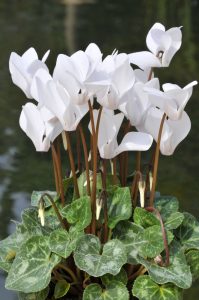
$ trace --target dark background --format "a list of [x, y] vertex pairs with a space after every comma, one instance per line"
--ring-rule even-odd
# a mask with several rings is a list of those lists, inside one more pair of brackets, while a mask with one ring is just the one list
[[[47, 49], [51, 49], [51, 54], [47, 62], [52, 71], [58, 53], [65, 53], [69, 54], [79, 49], [83, 49], [91, 42], [96, 42], [106, 56], [116, 48], [120, 51], [130, 52], [146, 50], [145, 41], [146, 34], [152, 25], [158, 21], [163, 23], [167, 28], [183, 25], [183, 45], [172, 61], [171, 66], [167, 69], [157, 70], [161, 83], [170, 82], [183, 86], [194, 80], [198, 80], [199, 68], [199, 2], [195, 0], [158, 0], [66, 0], [60, 1], [46, 0], [0, 0], [0, 239], [6, 237], [14, 228], [10, 219], [20, 219], [21, 209], [30, 205], [30, 194], [32, 190], [52, 189], [53, 183], [52, 167], [49, 154], [36, 153], [33, 145], [20, 129], [18, 122], [21, 106], [27, 101], [24, 95], [11, 81], [8, 68], [8, 63], [11, 50], [21, 54], [31, 46], [36, 48], [41, 58]], [[163, 194], [173, 194], [180, 200], [182, 209], [190, 212], [199, 218], [199, 102], [199, 91], [196, 87], [192, 98], [186, 109], [192, 121], [192, 129], [185, 141], [181, 143], [172, 157], [161, 157], [159, 173], [158, 188]], [[18, 299], [16, 295], [4, 289], [4, 275], [0, 272], [0, 299], [14, 300]], [[186, 293], [184, 300], [194, 300], [198, 298], [199, 290], [198, 282]]]

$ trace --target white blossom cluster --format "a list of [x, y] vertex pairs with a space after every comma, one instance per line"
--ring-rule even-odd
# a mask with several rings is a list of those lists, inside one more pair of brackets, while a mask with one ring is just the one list
[[[89, 44], [85, 51], [78, 51], [70, 56], [63, 54], [58, 55], [56, 64], [52, 76], [45, 63], [49, 54], [49, 50], [40, 61], [34, 48], [30, 48], [21, 56], [13, 52], [10, 57], [9, 66], [13, 82], [22, 89], [27, 98], [36, 100], [36, 104], [29, 102], [23, 106], [19, 121], [22, 129], [32, 141], [37, 151], [48, 151], [51, 144], [62, 131], [74, 131], [89, 109], [88, 100], [94, 105], [96, 100], [103, 108], [99, 128], [98, 147], [101, 157], [110, 159], [124, 151], [144, 151], [149, 149], [153, 141], [157, 139], [162, 116], [166, 114], [160, 146], [161, 153], [165, 155], [171, 155], [177, 146], [187, 135], [191, 127], [190, 119], [184, 109], [191, 96], [193, 87], [198, 82], [194, 81], [182, 88], [175, 84], [167, 83], [160, 88], [159, 79], [154, 77], [153, 69], [157, 67], [168, 67], [174, 55], [180, 49], [182, 38], [181, 28], [177, 27], [166, 30], [162, 24], [156, 23], [147, 34], [146, 41], [147, 46], [150, 51], [144, 51], [128, 54], [116, 51], [104, 58], [98, 46], [93, 43]], [[117, 135], [125, 116], [138, 131], [126, 133], [120, 145], [117, 142]], [[93, 112], [95, 124], [99, 113], [95, 108]], [[92, 132], [90, 124], [88, 129]]]

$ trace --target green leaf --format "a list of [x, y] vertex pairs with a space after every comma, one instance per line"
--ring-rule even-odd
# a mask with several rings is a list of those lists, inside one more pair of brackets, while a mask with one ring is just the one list
[[56, 284], [55, 286], [54, 295], [55, 299], [58, 299], [66, 295], [68, 292], [70, 288], [70, 285], [66, 280], [62, 279], [63, 280], [59, 280]]
[[69, 234], [66, 230], [62, 229], [57, 229], [50, 234], [49, 244], [51, 251], [64, 258], [65, 258], [69, 257], [73, 250], [73, 247], [71, 247], [71, 243]]
[[135, 264], [137, 263], [136, 258], [137, 257], [139, 248], [136, 242], [135, 241], [138, 234], [138, 233], [143, 232], [144, 229], [140, 226], [136, 224], [129, 221], [122, 221], [120, 222], [119, 222], [113, 232], [113, 237], [120, 240], [123, 244], [125, 246], [126, 252], [128, 257], [127, 262], [131, 264]]
[[83, 295], [83, 300], [125, 300], [129, 300], [129, 294], [127, 289], [124, 284], [116, 281], [111, 283], [106, 286], [106, 289], [104, 289], [98, 284], [91, 284], [85, 288]]
[[27, 293], [29, 294], [20, 292], [18, 294], [18, 299], [21, 300], [46, 300], [47, 297], [49, 292], [49, 287], [47, 287], [47, 288], [41, 291], [34, 293]]
[[[135, 239], [135, 243], [140, 255], [143, 257], [147, 258], [153, 258], [160, 254], [164, 249], [164, 243], [163, 239], [162, 232], [160, 225], [155, 225], [145, 229], [145, 230], [137, 235]], [[174, 237], [172, 233], [168, 231], [167, 232], [167, 238], [168, 244], [170, 244]]]
[[112, 229], [115, 227], [118, 222], [122, 220], [126, 220], [130, 218], [132, 213], [132, 205], [130, 192], [129, 187], [125, 187], [121, 188], [119, 187], [115, 187], [113, 193], [108, 192], [107, 207], [108, 205], [108, 227]]
[[173, 213], [178, 211], [179, 209], [179, 204], [178, 199], [172, 196], [160, 196], [155, 199], [154, 205], [159, 211], [163, 219], [164, 222], [166, 218], [167, 218]]
[[121, 268], [127, 261], [127, 257], [124, 245], [118, 240], [114, 239], [106, 243], [102, 249], [102, 247], [98, 237], [91, 235], [85, 235], [80, 237], [77, 243], [76, 249], [74, 253], [74, 259], [76, 264], [78, 268], [86, 272], [91, 276], [98, 277], [108, 273], [115, 275], [119, 273]]
[[150, 277], [146, 275], [142, 275], [137, 278], [134, 283], [132, 291], [133, 295], [139, 299], [140, 300], [181, 300], [182, 298], [182, 293], [180, 289], [174, 285], [172, 284], [168, 284], [162, 285], [160, 286], [153, 281]]
[[187, 264], [190, 266], [192, 275], [193, 276], [193, 280], [195, 280], [199, 278], [199, 250], [197, 250], [193, 249], [195, 250], [190, 250], [186, 255]]
[[63, 229], [58, 229], [54, 231], [50, 234], [49, 244], [51, 251], [64, 258], [65, 258], [69, 257], [72, 252], [73, 251], [74, 251], [76, 246], [76, 242], [79, 237], [83, 235], [83, 233], [76, 230], [72, 230], [71, 227], [69, 232]]
[[[81, 197], [87, 195], [87, 184], [86, 171], [79, 176], [78, 181], [79, 192]], [[106, 187], [107, 189], [115, 184], [114, 180], [114, 176], [111, 174], [107, 174], [106, 179]], [[102, 184], [102, 182], [101, 173], [97, 173], [97, 187], [96, 185], [97, 191], [97, 196], [102, 189], [103, 189]], [[92, 171], [90, 171], [90, 183], [92, 189]], [[119, 179], [118, 180], [116, 184], [118, 185], [120, 184]]]
[[123, 283], [125, 285], [127, 284], [128, 280], [127, 274], [125, 270], [122, 268], [118, 274], [114, 276], [114, 275], [109, 274], [105, 274], [105, 275], [101, 277], [101, 279], [104, 285], [107, 285], [114, 281], [117, 281]]
[[134, 213], [133, 218], [135, 223], [145, 228], [155, 225], [160, 225], [160, 222], [154, 214], [145, 210], [145, 209], [138, 207], [136, 207], [134, 211]]
[[70, 204], [63, 208], [62, 213], [63, 217], [67, 219], [68, 223], [75, 225], [75, 226], [78, 230], [82, 230], [88, 226], [90, 224], [92, 216], [91, 208], [91, 204], [90, 197], [86, 196], [80, 198], [75, 200]]
[[154, 260], [147, 260], [141, 257], [138, 258], [139, 263], [145, 266], [152, 280], [159, 284], [163, 284], [171, 282], [181, 288], [186, 289], [190, 287], [192, 283], [192, 276], [190, 271], [190, 267], [187, 264], [185, 256], [183, 250], [177, 242], [173, 241], [170, 247], [170, 265], [167, 267], [163, 267], [156, 264]]
[[176, 231], [176, 235], [187, 250], [193, 248], [198, 249], [199, 251], [199, 223], [195, 218], [195, 217], [188, 213], [184, 213], [184, 219], [182, 224]]
[[54, 267], [60, 262], [61, 258], [53, 253], [52, 255], [49, 245], [49, 238], [45, 236], [35, 236], [30, 238], [27, 242], [22, 245], [9, 271], [5, 286], [7, 289], [19, 291], [26, 293], [33, 293], [45, 289], [48, 285], [51, 279], [51, 272]]
[[165, 224], [164, 224], [166, 229], [171, 230], [178, 228], [182, 223], [184, 219], [184, 215], [182, 213], [178, 212], [175, 212], [173, 213], [169, 216], [166, 218]]
[[[22, 213], [22, 225], [21, 230], [22, 230], [24, 234], [26, 232], [29, 238], [30, 237], [29, 233], [30, 234], [32, 235], [30, 236], [37, 235], [49, 234], [49, 229], [45, 227], [42, 227], [38, 218], [38, 209], [32, 208], [27, 208], [29, 209], [25, 209]], [[22, 229], [22, 226], [23, 227], [25, 228]]]
[[[57, 193], [53, 191], [49, 191], [47, 190], [45, 191], [33, 191], [31, 197], [31, 205], [37, 207], [38, 207], [39, 203], [39, 202], [41, 199], [42, 195], [47, 194], [48, 194], [52, 197], [54, 201], [57, 201], [59, 199]], [[48, 197], [46, 196], [44, 196], [43, 199], [45, 203], [45, 206], [46, 208], [52, 206], [51, 202], [50, 202]]]

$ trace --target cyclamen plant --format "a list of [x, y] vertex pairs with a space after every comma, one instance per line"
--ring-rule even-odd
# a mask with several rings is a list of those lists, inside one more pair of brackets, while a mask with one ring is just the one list
[[[168, 67], [174, 54], [180, 49], [182, 37], [181, 28], [175, 27], [166, 31], [162, 24], [156, 23], [150, 30], [146, 39], [147, 46], [151, 52], [145, 51], [129, 54], [115, 52], [102, 59], [102, 54], [97, 45], [92, 43], [83, 51], [78, 51], [71, 56], [60, 54], [52, 76], [45, 63], [49, 53], [48, 51], [40, 61], [35, 50], [31, 48], [21, 56], [15, 53], [11, 53], [9, 65], [13, 82], [24, 91], [27, 98], [36, 100], [37, 104], [29, 102], [23, 106], [19, 122], [22, 129], [32, 141], [37, 151], [52, 151], [56, 191], [33, 191], [31, 198], [32, 207], [22, 211], [22, 223], [16, 222], [16, 231], [7, 238], [0, 242], [0, 267], [8, 273], [5, 285], [7, 289], [17, 291], [20, 300], [69, 299], [98, 300], [106, 299], [119, 300], [127, 300], [136, 297], [141, 300], [182, 300], [183, 290], [190, 288], [192, 281], [199, 277], [199, 223], [191, 214], [179, 212], [179, 203], [175, 197], [163, 196], [156, 191], [157, 171], [160, 151], [163, 155], [172, 155], [178, 145], [189, 133], [191, 126], [190, 120], [184, 109], [191, 96], [195, 80], [183, 88], [175, 84], [165, 83], [161, 92], [158, 78], [154, 77], [154, 67]], [[151, 147], [153, 140], [156, 142], [151, 160], [146, 167], [141, 159], [141, 152], [146, 151]], [[71, 171], [70, 177], [63, 176], [62, 169], [67, 169], [62, 160], [63, 151], [68, 152]], [[73, 147], [71, 145], [71, 134], [76, 131], [78, 156], [75, 164]], [[136, 164], [134, 172], [128, 168], [129, 151], [135, 152]], [[83, 128], [82, 119], [89, 114], [88, 128]], [[85, 141], [89, 134], [90, 142]], [[63, 140], [64, 150], [60, 148]], [[118, 144], [118, 134], [121, 140]]]

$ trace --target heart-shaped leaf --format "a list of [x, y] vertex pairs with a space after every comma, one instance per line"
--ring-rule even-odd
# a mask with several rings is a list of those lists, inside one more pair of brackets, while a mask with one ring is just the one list
[[[33, 191], [31, 197], [31, 205], [37, 207], [38, 207], [39, 203], [39, 202], [41, 199], [42, 195], [47, 194], [52, 197], [54, 201], [57, 201], [59, 198], [56, 192], [52, 191], [47, 191], [48, 190], [44, 191]], [[48, 197], [46, 196], [47, 195], [43, 196], [43, 199], [45, 203], [45, 206], [46, 208], [52, 206], [51, 202], [50, 202]]]
[[138, 207], [136, 207], [134, 211], [134, 213], [133, 218], [135, 223], [145, 228], [155, 225], [160, 225], [160, 222], [154, 214], [145, 210], [145, 209]]
[[112, 192], [108, 192], [107, 207], [108, 205], [108, 227], [112, 229], [115, 227], [118, 222], [122, 220], [126, 220], [130, 218], [132, 213], [132, 205], [130, 192], [129, 187], [115, 187]]
[[179, 244], [177, 242], [173, 241], [171, 244], [170, 249], [170, 265], [167, 267], [163, 267], [156, 264], [154, 260], [147, 260], [139, 256], [137, 259], [140, 264], [144, 265], [148, 272], [152, 280], [159, 284], [163, 284], [171, 282], [181, 288], [186, 289], [190, 287], [192, 282], [192, 276], [190, 271], [190, 267], [187, 264], [185, 256], [183, 251]]
[[[155, 225], [145, 229], [143, 232], [137, 234], [136, 238], [135, 239], [135, 243], [138, 251], [141, 256], [144, 257], [153, 258], [160, 254], [164, 249], [164, 243], [163, 239], [162, 232], [160, 225]], [[167, 232], [167, 238], [168, 244], [170, 244], [174, 237], [172, 233], [168, 231]]]
[[54, 293], [54, 298], [57, 299], [58, 299], [66, 295], [68, 292], [70, 288], [70, 284], [65, 280], [64, 279], [60, 280], [56, 283]]
[[176, 234], [177, 236], [180, 240], [187, 250], [192, 248], [199, 249], [199, 223], [195, 218], [195, 217], [188, 213], [184, 213], [184, 219], [182, 225], [176, 230]]
[[27, 293], [29, 294], [20, 292], [18, 294], [18, 299], [21, 300], [46, 300], [47, 297], [49, 292], [49, 287], [47, 287], [47, 288], [39, 292], [33, 293]]
[[178, 199], [172, 196], [159, 196], [161, 197], [156, 197], [154, 204], [155, 208], [157, 208], [161, 215], [164, 221], [165, 221], [165, 219], [169, 217], [172, 213], [177, 212], [179, 209], [179, 204]]
[[75, 225], [75, 226], [78, 230], [82, 230], [88, 226], [90, 224], [92, 216], [91, 208], [91, 204], [90, 197], [86, 196], [80, 198], [75, 200], [70, 204], [63, 208], [62, 213], [63, 217], [67, 219], [68, 223]]
[[120, 222], [119, 222], [113, 232], [113, 234], [114, 238], [118, 239], [122, 242], [125, 247], [128, 258], [128, 263], [132, 264], [136, 264], [137, 262], [136, 258], [138, 254], [139, 248], [139, 239], [137, 245], [136, 240], [137, 234], [144, 231], [144, 229], [140, 226], [134, 223], [127, 221], [122, 221]]
[[171, 230], [178, 228], [182, 223], [184, 219], [184, 215], [182, 213], [178, 212], [175, 212], [173, 213], [169, 216], [166, 218], [165, 224], [164, 224], [166, 229]]
[[62, 229], [60, 229], [53, 231], [50, 235], [49, 244], [51, 251], [62, 257], [67, 258], [72, 253], [73, 249], [73, 247], [71, 247], [70, 238], [70, 237], [67, 231]]
[[97, 236], [91, 235], [84, 235], [78, 239], [77, 246], [74, 255], [75, 262], [78, 268], [85, 271], [90, 275], [95, 277], [99, 277], [107, 273], [114, 275], [118, 274], [121, 268], [127, 261], [127, 257], [124, 245], [118, 239], [114, 239], [106, 243], [103, 248]]
[[91, 284], [85, 288], [83, 295], [83, 300], [125, 300], [129, 300], [129, 294], [127, 289], [124, 284], [116, 281], [111, 283], [106, 286], [106, 289], [104, 289], [98, 284]]
[[32, 293], [40, 291], [47, 287], [51, 279], [51, 272], [54, 267], [60, 262], [61, 258], [55, 254], [52, 254], [49, 245], [49, 238], [45, 236], [34, 236], [22, 245], [9, 271], [8, 276], [6, 280], [6, 288], [12, 290], [20, 291], [26, 293]]
[[134, 296], [141, 300], [182, 300], [182, 292], [179, 288], [172, 284], [159, 285], [153, 281], [150, 277], [146, 275], [142, 275], [137, 278], [134, 283], [132, 292]]
[[199, 250], [193, 249], [194, 250], [190, 250], [186, 255], [187, 264], [190, 266], [192, 275], [193, 276], [193, 280], [195, 280], [199, 278]]
[[64, 258], [65, 258], [69, 257], [72, 252], [73, 251], [74, 251], [76, 246], [76, 242], [79, 237], [83, 235], [83, 233], [76, 230], [71, 231], [71, 230], [68, 232], [65, 230], [61, 228], [54, 231], [50, 234], [49, 244], [51, 251]]

